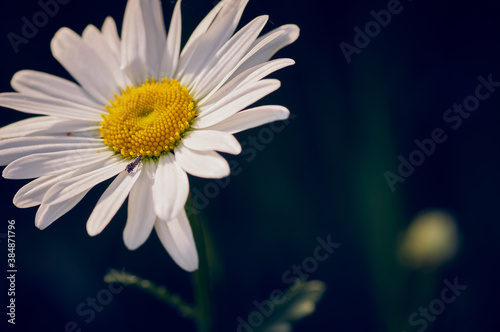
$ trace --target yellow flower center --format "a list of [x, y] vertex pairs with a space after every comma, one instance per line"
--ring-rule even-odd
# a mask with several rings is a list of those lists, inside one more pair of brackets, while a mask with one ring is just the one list
[[158, 157], [174, 149], [181, 139], [184, 132], [189, 129], [195, 116], [194, 102], [186, 87], [173, 79], [169, 80], [165, 78], [160, 83], [153, 78], [145, 83], [138, 87], [128, 87], [122, 90], [122, 96], [114, 95], [116, 101], [110, 101], [112, 106], [105, 106], [109, 114], [102, 115], [103, 119], [100, 130], [105, 143], [114, 151], [121, 154], [125, 158], [134, 158], [142, 154], [144, 158]]

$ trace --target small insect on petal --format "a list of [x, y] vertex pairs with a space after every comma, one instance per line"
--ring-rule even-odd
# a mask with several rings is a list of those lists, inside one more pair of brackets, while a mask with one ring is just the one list
[[125, 169], [128, 173], [131, 173], [141, 161], [143, 156], [141, 153], [139, 156], [135, 158], [132, 162], [127, 165]]

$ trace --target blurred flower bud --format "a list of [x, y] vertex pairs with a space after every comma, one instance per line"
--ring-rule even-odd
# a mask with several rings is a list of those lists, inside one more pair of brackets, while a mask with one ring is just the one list
[[275, 310], [274, 319], [266, 326], [259, 330], [259, 332], [289, 332], [293, 330], [292, 322], [293, 323], [314, 313], [317, 304], [323, 295], [326, 289], [326, 285], [322, 282], [317, 280], [309, 281], [304, 281], [298, 280], [282, 297], [287, 300], [282, 304], [278, 305]]
[[418, 214], [403, 234], [401, 238], [398, 254], [401, 263], [413, 268], [418, 269], [432, 270], [453, 258], [458, 248], [458, 232], [455, 220], [448, 212], [441, 210], [428, 210]]

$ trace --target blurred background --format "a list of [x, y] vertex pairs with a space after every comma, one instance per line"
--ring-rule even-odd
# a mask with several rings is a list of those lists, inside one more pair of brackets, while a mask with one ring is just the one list
[[[285, 291], [301, 269], [303, 280], [322, 280], [327, 288], [314, 313], [294, 325], [294, 331], [491, 331], [499, 328], [499, 244], [500, 159], [498, 155], [500, 111], [500, 57], [500, 7], [496, 1], [403, 0], [307, 2], [251, 0], [243, 16], [242, 25], [261, 14], [271, 15], [265, 31], [292, 22], [302, 28], [299, 40], [276, 55], [295, 59], [296, 65], [270, 75], [281, 80], [283, 86], [260, 103], [285, 105], [293, 113], [288, 121], [256, 128], [236, 135], [244, 147], [241, 156], [225, 156], [239, 166], [237, 173], [220, 182], [190, 177], [191, 189], [201, 208], [200, 217], [208, 235], [217, 331], [258, 331], [251, 326], [240, 326], [274, 290]], [[93, 316], [77, 312], [87, 301], [110, 289], [102, 278], [111, 267], [147, 278], [192, 301], [191, 278], [171, 260], [154, 233], [137, 251], [127, 251], [122, 238], [127, 212], [123, 207], [104, 231], [93, 239], [87, 235], [84, 224], [108, 182], [95, 187], [77, 207], [42, 232], [34, 226], [35, 209], [16, 209], [11, 202], [17, 190], [28, 181], [1, 179], [0, 266], [6, 271], [7, 256], [6, 235], [8, 220], [16, 220], [16, 330], [23, 331], [70, 331], [68, 323], [84, 331], [195, 331], [195, 325], [162, 302], [129, 285], [118, 292]], [[7, 36], [12, 32], [21, 36], [24, 16], [30, 20], [42, 9], [37, 1], [3, 1], [0, 5], [0, 91], [9, 93], [12, 74], [23, 69], [37, 70], [72, 79], [51, 55], [49, 42], [57, 30], [65, 25], [80, 34], [88, 23], [100, 27], [107, 16], [113, 16], [120, 28], [126, 1], [68, 0], [28, 42], [19, 45], [17, 54]], [[183, 42], [215, 3], [209, 1], [187, 0], [182, 2]], [[24, 114], [1, 108], [0, 126], [28, 117]], [[314, 257], [319, 243], [331, 241], [336, 247], [322, 262]], [[6, 310], [7, 272], [0, 272], [1, 307]], [[169, 22], [175, 2], [163, 1], [164, 18]], [[6, 315], [2, 312], [2, 326], [6, 326]]]

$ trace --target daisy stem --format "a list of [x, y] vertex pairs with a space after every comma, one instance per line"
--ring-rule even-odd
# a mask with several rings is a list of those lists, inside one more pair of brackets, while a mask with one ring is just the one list
[[193, 273], [193, 284], [196, 307], [198, 332], [208, 332], [212, 331], [211, 293], [208, 262], [206, 253], [205, 238], [202, 226], [196, 214], [188, 212], [196, 211], [193, 202], [191, 195], [190, 195], [186, 204], [189, 208], [187, 211], [188, 216], [191, 226], [199, 257], [199, 269]]

